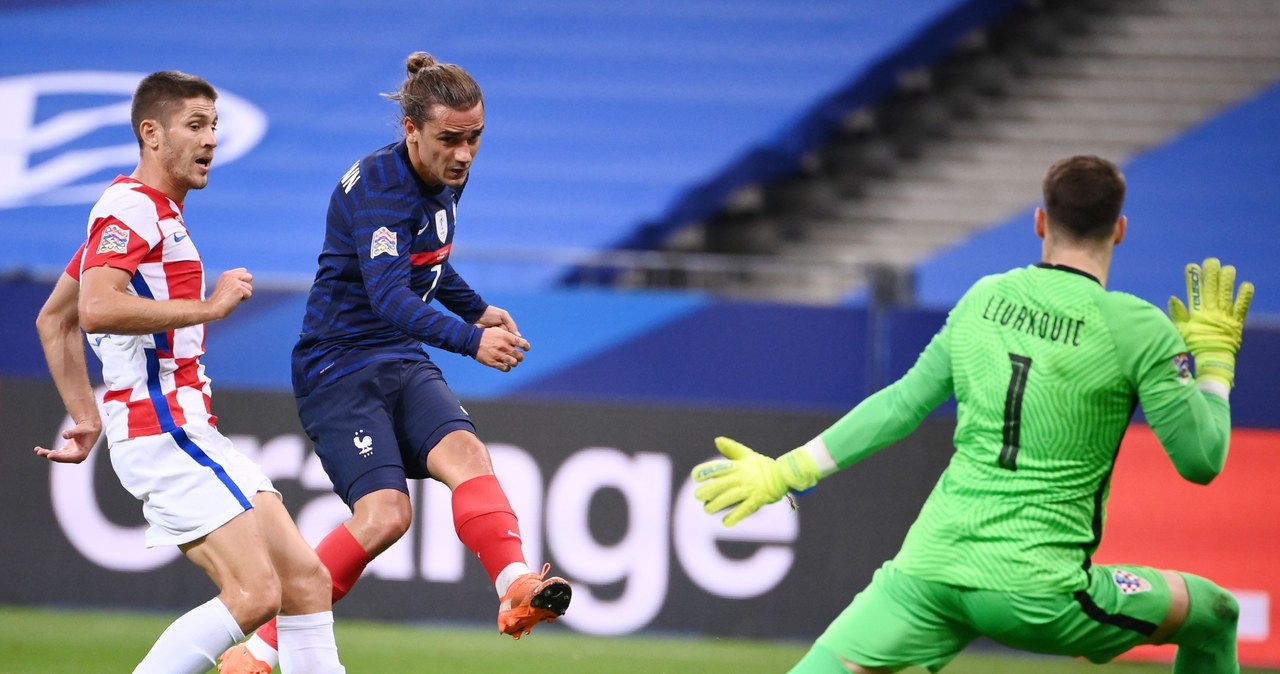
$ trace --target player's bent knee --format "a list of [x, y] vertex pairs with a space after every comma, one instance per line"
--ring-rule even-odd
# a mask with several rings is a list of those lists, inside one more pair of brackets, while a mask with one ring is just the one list
[[408, 530], [412, 522], [412, 509], [407, 495], [394, 490], [381, 490], [367, 495], [356, 502], [351, 527], [358, 541], [370, 543], [374, 549], [384, 549], [400, 539]]
[[294, 593], [321, 594], [330, 592], [332, 587], [331, 576], [328, 569], [316, 557], [314, 559], [292, 571], [289, 577], [284, 579], [285, 594]]
[[464, 482], [475, 477], [493, 474], [492, 460], [486, 445], [472, 432], [464, 430], [457, 430], [448, 434], [435, 445], [427, 455], [426, 468], [431, 477], [443, 483], [452, 490]]
[[282, 578], [282, 593], [281, 612], [287, 614], [301, 614], [327, 610], [332, 604], [333, 590], [331, 576], [328, 570], [317, 558], [313, 563], [301, 565]]
[[885, 674], [893, 670], [880, 668], [864, 668], [849, 661], [837, 655], [822, 645], [815, 643], [801, 660], [789, 672], [789, 674]]
[[1239, 617], [1239, 604], [1231, 593], [1205, 578], [1191, 574], [1181, 574], [1186, 582], [1189, 605], [1186, 620], [1170, 641], [1177, 644], [1194, 644], [1219, 637], [1225, 634], [1234, 635]]
[[389, 545], [400, 539], [408, 530], [412, 521], [411, 513], [406, 510], [394, 509], [384, 509], [370, 515], [368, 522], [368, 531], [377, 542], [382, 545]]
[[247, 632], [264, 624], [280, 611], [282, 604], [282, 586], [277, 576], [273, 574], [266, 578], [255, 579], [254, 582], [224, 588], [221, 598], [242, 629]]

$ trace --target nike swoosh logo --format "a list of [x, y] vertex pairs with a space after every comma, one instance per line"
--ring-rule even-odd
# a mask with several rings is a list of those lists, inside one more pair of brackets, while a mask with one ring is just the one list
[[181, 233], [174, 233], [174, 242], [177, 243], [183, 241], [188, 236]]
[[520, 535], [517, 533], [509, 529], [507, 532], [507, 534], [518, 539], [521, 539]]

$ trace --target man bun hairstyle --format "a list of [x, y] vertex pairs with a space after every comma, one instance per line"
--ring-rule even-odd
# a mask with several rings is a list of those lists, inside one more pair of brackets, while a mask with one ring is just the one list
[[217, 93], [213, 86], [201, 77], [177, 71], [159, 71], [151, 74], [143, 78], [135, 91], [131, 107], [131, 125], [140, 148], [143, 142], [140, 131], [140, 124], [147, 119], [156, 120], [162, 124], [166, 123], [176, 104], [187, 99], [203, 97], [216, 102]]
[[453, 110], [468, 110], [483, 102], [483, 96], [479, 86], [465, 70], [456, 64], [438, 63], [430, 53], [416, 52], [409, 55], [405, 63], [407, 75], [398, 92], [382, 95], [399, 103], [403, 117], [408, 118], [417, 126], [423, 126], [430, 118], [430, 110], [439, 103]]
[[1050, 167], [1043, 181], [1044, 208], [1051, 226], [1077, 241], [1102, 241], [1112, 236], [1123, 206], [1126, 190], [1125, 178], [1113, 162], [1093, 155], [1078, 155], [1059, 160]]

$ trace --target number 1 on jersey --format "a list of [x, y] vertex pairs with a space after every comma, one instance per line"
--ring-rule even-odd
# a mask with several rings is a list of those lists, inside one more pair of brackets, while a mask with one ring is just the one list
[[1003, 445], [998, 461], [999, 465], [1007, 470], [1016, 471], [1016, 460], [1019, 449], [1022, 407], [1029, 372], [1032, 362], [1030, 357], [1009, 353], [1012, 371], [1005, 403]]

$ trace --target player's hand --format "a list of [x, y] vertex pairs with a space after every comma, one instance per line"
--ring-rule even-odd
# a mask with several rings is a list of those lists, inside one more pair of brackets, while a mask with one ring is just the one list
[[507, 373], [525, 359], [525, 353], [530, 347], [529, 342], [517, 334], [512, 333], [501, 327], [488, 327], [483, 330], [481, 339], [475, 358], [478, 362]]
[[1198, 378], [1213, 380], [1223, 383], [1230, 389], [1234, 382], [1236, 356], [1241, 345], [1243, 325], [1255, 291], [1252, 283], [1242, 282], [1235, 294], [1236, 269], [1232, 266], [1222, 266], [1217, 258], [1206, 258], [1202, 266], [1191, 262], [1185, 269], [1188, 301], [1185, 305], [1178, 297], [1171, 297], [1169, 303], [1170, 316], [1195, 359]]
[[694, 492], [695, 497], [704, 503], [706, 513], [715, 513], [730, 508], [734, 508], [723, 520], [725, 527], [732, 527], [764, 506], [778, 501], [791, 490], [802, 491], [813, 487], [820, 477], [820, 470], [811, 455], [803, 448], [791, 451], [776, 460], [759, 454], [745, 445], [726, 437], [716, 437], [715, 446], [725, 458], [705, 462], [693, 468], [692, 479], [702, 484]]
[[240, 303], [250, 298], [253, 294], [252, 281], [254, 276], [244, 268], [236, 268], [222, 273], [212, 293], [205, 301], [211, 312], [211, 320], [219, 320], [227, 317], [238, 307]]
[[[479, 327], [485, 328], [496, 327], [501, 328], [515, 335], [520, 336], [520, 332], [515, 322], [508, 312], [498, 307], [490, 305], [479, 319], [474, 323]], [[529, 350], [527, 346], [525, 350]]]
[[64, 432], [61, 436], [67, 441], [62, 448], [55, 450], [48, 449], [38, 446], [34, 448], [35, 453], [39, 456], [58, 463], [81, 463], [86, 459], [97, 442], [102, 430], [100, 420], [94, 419], [81, 422]]

